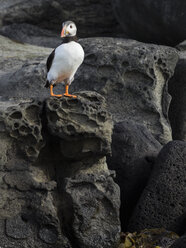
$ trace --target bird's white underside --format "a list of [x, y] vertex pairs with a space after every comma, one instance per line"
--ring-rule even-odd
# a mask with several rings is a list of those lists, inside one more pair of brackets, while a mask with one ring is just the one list
[[65, 83], [70, 85], [70, 84], [73, 80], [75, 74], [78, 68], [82, 63], [84, 59], [84, 52], [82, 47], [79, 43], [72, 41], [68, 43], [65, 43], [57, 47], [55, 51], [55, 55], [50, 69], [47, 75], [47, 80], [51, 83], [60, 83], [65, 82]]

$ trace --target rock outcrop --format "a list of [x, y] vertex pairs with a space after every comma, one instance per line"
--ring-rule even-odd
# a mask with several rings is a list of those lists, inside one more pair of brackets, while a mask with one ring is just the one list
[[171, 248], [181, 248], [186, 247], [186, 236], [185, 235], [181, 237], [174, 242], [170, 247]]
[[128, 37], [139, 40], [145, 42], [149, 42], [174, 46], [186, 39], [186, 30], [185, 26], [186, 22], [186, 13], [182, 10], [186, 8], [186, 1], [182, 0], [176, 2], [173, 0], [155, 0], [157, 1], [149, 0], [134, 1], [126, 0], [114, 0], [112, 1], [116, 16], [116, 17], [122, 26], [124, 32]]
[[186, 59], [186, 52], [184, 51], [183, 51], [179, 53], [179, 60], [176, 67], [174, 75], [170, 81], [169, 84], [169, 92], [172, 96], [172, 100], [170, 105], [169, 116], [171, 124], [173, 136], [173, 139], [186, 141], [186, 81], [185, 77]]
[[164, 144], [172, 139], [170, 126], [168, 119], [168, 110], [170, 101], [170, 97], [167, 91], [167, 85], [168, 81], [173, 74], [178, 58], [177, 54], [175, 49], [168, 47], [140, 43], [136, 41], [131, 40], [107, 38], [98, 38], [90, 39], [91, 38], [80, 41], [85, 50], [86, 57], [84, 62], [77, 74], [76, 79], [72, 85], [71, 88], [75, 90], [93, 90], [102, 94], [106, 99], [108, 103], [108, 109], [112, 114], [115, 122], [122, 121], [126, 119], [131, 119], [136, 122], [143, 124], [148, 128], [153, 135], [160, 143]]
[[128, 222], [140, 196], [144, 189], [150, 176], [154, 163], [155, 159], [161, 148], [160, 144], [152, 135], [144, 125], [136, 123], [132, 121], [124, 121], [115, 124], [112, 137], [112, 156], [107, 159], [109, 168], [116, 171], [116, 177], [115, 182], [120, 186], [121, 194], [121, 202], [120, 215], [122, 230], [127, 230]]
[[57, 98], [49, 98], [44, 102], [36, 100], [12, 100], [0, 102], [0, 192], [1, 196], [0, 203], [0, 238], [2, 247], [11, 247], [24, 248], [29, 247], [56, 248], [63, 247], [68, 248], [79, 247], [83, 248], [98, 247], [116, 247], [119, 241], [120, 224], [119, 217], [119, 208], [120, 204], [119, 193], [119, 188], [113, 180], [114, 173], [108, 170], [105, 156], [111, 152], [112, 116], [107, 112], [104, 98], [97, 93], [89, 92], [81, 92], [77, 99]]
[[[61, 22], [68, 20], [72, 20], [76, 22], [78, 26], [78, 37], [103, 36], [121, 36], [122, 31], [114, 15], [110, 1], [104, 0], [100, 1], [82, 0], [77, 1], [73, 0], [68, 1], [64, 0], [57, 0], [53, 1], [47, 0], [33, 0], [29, 2], [22, 0], [1, 0], [0, 17], [0, 26], [5, 26], [14, 24], [29, 24], [35, 25], [38, 27], [50, 30], [56, 34], [60, 34], [61, 28]], [[19, 25], [17, 25], [14, 32], [19, 31]], [[11, 34], [8, 32], [4, 32], [9, 38]], [[26, 36], [31, 32], [26, 29]], [[43, 40], [44, 45], [46, 41]], [[14, 34], [10, 37], [13, 38]], [[41, 30], [41, 34], [43, 33]], [[46, 36], [47, 39], [47, 33]]]
[[153, 228], [164, 227], [168, 230], [171, 230], [179, 234], [183, 234], [185, 230], [185, 216], [186, 212], [185, 191], [186, 158], [186, 142], [178, 141], [172, 141], [167, 144], [161, 151], [154, 166], [154, 169], [147, 186], [144, 190], [139, 201], [135, 210], [129, 223], [128, 229], [131, 231], [137, 230], [141, 230], [145, 228]]

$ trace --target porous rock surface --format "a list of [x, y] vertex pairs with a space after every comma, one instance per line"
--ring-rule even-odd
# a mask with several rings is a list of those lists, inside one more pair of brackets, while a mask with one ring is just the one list
[[62, 211], [61, 215], [65, 223], [66, 230], [69, 235], [74, 234], [73, 239], [76, 243], [76, 247], [87, 248], [100, 247], [114, 247], [117, 243], [119, 239], [120, 224], [119, 219], [119, 208], [120, 204], [119, 193], [119, 188], [114, 182], [112, 178], [114, 174], [108, 170], [106, 162], [106, 155], [110, 154], [111, 150], [112, 121], [110, 115], [106, 110], [106, 106], [105, 99], [97, 93], [90, 92], [80, 92], [77, 99], [62, 98], [55, 100], [51, 98], [47, 100], [46, 105], [49, 132], [59, 139], [59, 149], [63, 163], [57, 167], [57, 181], [63, 198]]
[[131, 119], [146, 126], [157, 140], [161, 143], [166, 143], [172, 139], [170, 126], [168, 119], [168, 111], [170, 100], [170, 96], [167, 91], [167, 85], [168, 81], [173, 74], [178, 59], [178, 55], [175, 49], [168, 47], [142, 43], [132, 40], [108, 38], [90, 38], [81, 40], [83, 46], [85, 51], [85, 59], [83, 64], [77, 73], [76, 78], [71, 88], [75, 90], [93, 90], [102, 94], [107, 100], [109, 110], [112, 114], [115, 122], [121, 121], [126, 119]]
[[171, 94], [172, 98], [171, 105], [170, 103], [169, 116], [170, 120], [172, 129], [173, 139], [186, 141], [186, 80], [184, 74], [185, 76], [186, 60], [186, 51], [181, 51], [183, 52], [179, 52], [179, 60], [175, 69], [175, 72], [169, 83], [169, 93]]
[[170, 247], [171, 248], [182, 248], [186, 247], [186, 235], [182, 236], [173, 243]]
[[145, 228], [153, 228], [164, 227], [168, 230], [171, 230], [179, 234], [183, 234], [185, 230], [185, 211], [186, 207], [185, 196], [186, 187], [185, 189], [186, 161], [186, 142], [180, 141], [174, 141], [167, 143], [160, 152], [154, 166], [154, 169], [150, 178], [148, 184], [144, 190], [130, 220], [128, 228], [130, 231], [137, 230], [141, 230]]
[[153, 167], [155, 159], [160, 150], [162, 146], [152, 135], [144, 125], [136, 123], [132, 121], [126, 121], [115, 123], [112, 138], [112, 156], [108, 157], [107, 161], [109, 168], [116, 171], [116, 177], [115, 182], [120, 186], [121, 194], [121, 202], [120, 215], [122, 230], [127, 230], [127, 225], [133, 211], [147, 183]]
[[182, 10], [186, 8], [186, 2], [183, 0], [178, 1], [170, 0], [155, 0], [157, 1], [151, 0], [131, 1], [129, 0], [112, 0], [113, 6], [117, 19], [120, 23], [123, 29], [124, 33], [131, 38], [139, 40], [145, 42], [149, 42], [174, 46], [186, 39], [186, 13]]
[[[2, 247], [19, 248], [35, 247], [40, 248], [63, 248], [96, 247], [116, 247], [118, 242], [120, 229], [119, 212], [120, 201], [119, 196], [119, 188], [113, 180], [114, 173], [108, 170], [105, 157], [110, 151], [112, 128], [112, 122], [110, 114], [106, 111], [105, 100], [98, 93], [82, 92], [77, 99], [61, 99], [51, 98], [44, 102], [36, 100], [12, 100], [0, 102], [0, 196], [0, 238]], [[74, 149], [68, 146], [68, 142], [78, 145], [78, 156], [74, 145]], [[65, 111], [67, 117], [68, 125], [65, 121]]]

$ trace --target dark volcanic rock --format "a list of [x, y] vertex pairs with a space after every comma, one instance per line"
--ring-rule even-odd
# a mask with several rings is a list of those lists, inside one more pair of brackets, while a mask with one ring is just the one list
[[103, 248], [109, 247], [113, 248], [117, 246], [119, 238], [120, 228], [119, 214], [120, 200], [119, 186], [112, 181], [114, 173], [108, 170], [105, 157], [111, 152], [112, 116], [107, 112], [104, 98], [95, 92], [81, 92], [77, 99], [62, 98], [62, 99], [51, 98], [44, 102], [40, 102], [36, 100], [12, 100], [0, 102], [0, 211], [0, 238], [2, 247], [19, 248], [35, 247], [40, 248], [69, 248], [73, 247], [90, 248], [96, 247]]
[[112, 113], [114, 121], [118, 122], [126, 119], [131, 119], [146, 126], [151, 132], [156, 139], [162, 143], [166, 143], [172, 139], [171, 132], [167, 116], [169, 107], [170, 97], [167, 91], [167, 83], [169, 79], [173, 74], [178, 57], [175, 49], [168, 47], [140, 43], [135, 41], [122, 39], [104, 38], [83, 39], [80, 43], [84, 46], [86, 56], [83, 64], [77, 74], [76, 78], [71, 87], [73, 90], [93, 90], [103, 94], [107, 101], [109, 111]]
[[175, 45], [182, 41], [186, 38], [186, 13], [183, 11], [186, 7], [186, 2], [183, 0], [178, 1], [168, 0], [155, 0], [157, 1], [149, 0], [134, 1], [126, 0], [113, 0], [112, 3], [118, 20], [122, 26], [124, 33], [131, 38], [139, 40], [145, 42], [151, 42], [161, 44], [171, 45]]
[[15, 23], [5, 26], [0, 29], [0, 34], [8, 37], [13, 40], [18, 42], [27, 43], [39, 46], [50, 47], [54, 48], [60, 45], [61, 41], [60, 34], [55, 33], [49, 30], [40, 28], [36, 26], [30, 24], [24, 23], [19, 24]]
[[[78, 37], [103, 36], [119, 36], [122, 32], [122, 31], [114, 15], [110, 1], [105, 0], [100, 1], [82, 0], [77, 1], [73, 0], [58, 0], [54, 1], [46, 0], [34, 0], [30, 1], [20, 0], [1, 0], [0, 17], [0, 25], [3, 26], [16, 23], [24, 23], [33, 24], [45, 29], [49, 29], [56, 32], [60, 34], [62, 22], [71, 19], [77, 23], [78, 29]], [[42, 42], [45, 44], [45, 41]], [[17, 29], [16, 27], [15, 33]]]
[[112, 121], [111, 116], [106, 110], [106, 103], [104, 98], [100, 95], [96, 93], [92, 92], [80, 92], [77, 99], [61, 98], [62, 99], [48, 98], [46, 106], [47, 110], [48, 126], [52, 135], [62, 138], [61, 145], [61, 151], [64, 157], [78, 160], [85, 157], [90, 156], [103, 156], [111, 153], [111, 147]]
[[186, 199], [185, 195], [186, 189], [185, 181], [186, 169], [186, 142], [178, 141], [174, 141], [168, 143], [161, 151], [156, 161], [152, 175], [147, 186], [144, 190], [130, 221], [128, 229], [131, 231], [141, 230], [145, 228], [157, 228], [164, 227], [168, 230], [176, 231], [174, 232], [179, 233], [183, 233], [185, 230]]
[[62, 98], [58, 99], [51, 98], [47, 100], [46, 106], [46, 110], [48, 121], [49, 132], [58, 139], [58, 152], [60, 152], [63, 163], [56, 168], [59, 188], [62, 193], [62, 205], [61, 214], [65, 228], [69, 238], [76, 246], [74, 247], [89, 248], [100, 247], [98, 248], [114, 247], [118, 244], [120, 227], [119, 215], [120, 197], [119, 192], [119, 188], [114, 182], [112, 178], [112, 173], [108, 170], [106, 162], [106, 155], [110, 154], [111, 148], [112, 122], [110, 114], [107, 112], [104, 98], [95, 92], [80, 92], [77, 99]]
[[170, 247], [171, 248], [185, 248], [186, 246], [186, 235], [185, 235], [181, 237], [174, 242]]
[[115, 182], [120, 186], [121, 194], [121, 206], [120, 211], [121, 223], [124, 231], [126, 229], [128, 221], [137, 202], [143, 190], [146, 185], [150, 175], [156, 155], [160, 151], [161, 147], [160, 143], [156, 140], [144, 125], [138, 124], [131, 121], [124, 121], [119, 123], [115, 124], [113, 133], [112, 138], [112, 156], [108, 160], [108, 164], [109, 168], [116, 171], [116, 177]]
[[170, 80], [169, 85], [169, 91], [172, 97], [172, 99], [169, 112], [169, 116], [172, 128], [173, 138], [173, 139], [186, 141], [186, 81], [185, 77], [186, 59], [186, 51], [185, 53], [184, 51], [179, 53], [179, 57], [180, 57], [178, 64], [177, 64], [173, 78]]

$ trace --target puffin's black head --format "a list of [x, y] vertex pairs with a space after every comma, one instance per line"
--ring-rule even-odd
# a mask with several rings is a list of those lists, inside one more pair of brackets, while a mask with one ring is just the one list
[[71, 37], [76, 36], [77, 30], [75, 23], [71, 21], [67, 21], [63, 23], [62, 26], [61, 37]]

